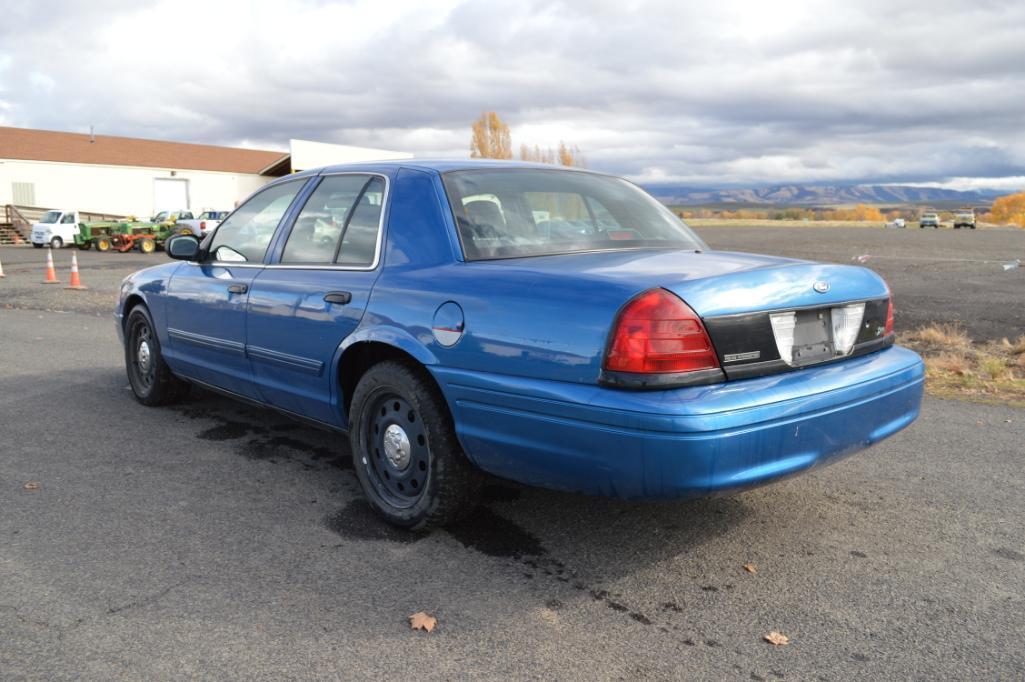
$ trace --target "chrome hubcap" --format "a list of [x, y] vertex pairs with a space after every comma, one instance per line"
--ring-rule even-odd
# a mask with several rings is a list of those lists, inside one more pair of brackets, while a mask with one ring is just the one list
[[383, 441], [385, 455], [389, 462], [395, 469], [403, 470], [409, 465], [411, 452], [411, 446], [410, 441], [404, 429], [397, 424], [391, 424], [386, 428]]
[[151, 361], [151, 353], [149, 345], [147, 341], [142, 341], [139, 346], [138, 351], [138, 361], [140, 368], [143, 372], [147, 372]]

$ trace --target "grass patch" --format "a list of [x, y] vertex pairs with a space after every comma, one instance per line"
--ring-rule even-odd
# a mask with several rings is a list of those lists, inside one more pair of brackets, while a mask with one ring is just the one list
[[900, 335], [900, 343], [919, 352], [926, 362], [926, 390], [935, 396], [1025, 408], [1025, 335], [1013, 342], [1007, 339], [993, 342], [974, 343], [962, 327], [949, 324], [933, 324]]

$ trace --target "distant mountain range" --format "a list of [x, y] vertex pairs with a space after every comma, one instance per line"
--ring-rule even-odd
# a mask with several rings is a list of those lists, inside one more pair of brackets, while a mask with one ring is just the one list
[[882, 204], [886, 205], [909, 204], [990, 204], [995, 197], [1008, 193], [994, 190], [960, 191], [946, 189], [900, 185], [798, 185], [794, 184], [760, 188], [740, 189], [698, 189], [681, 186], [661, 185], [649, 185], [644, 188], [662, 202], [671, 205], [708, 205], [731, 204], [743, 206], [765, 205], [820, 206], [852, 204]]

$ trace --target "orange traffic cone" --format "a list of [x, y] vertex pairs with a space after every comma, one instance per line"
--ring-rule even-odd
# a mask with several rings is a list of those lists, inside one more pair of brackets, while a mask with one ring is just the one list
[[55, 284], [59, 283], [55, 271], [52, 253], [52, 248], [48, 247], [47, 256], [47, 269], [46, 278], [44, 281], [45, 284]]
[[70, 282], [69, 286], [64, 289], [81, 290], [89, 288], [82, 285], [80, 279], [76, 252], [72, 252], [72, 260]]

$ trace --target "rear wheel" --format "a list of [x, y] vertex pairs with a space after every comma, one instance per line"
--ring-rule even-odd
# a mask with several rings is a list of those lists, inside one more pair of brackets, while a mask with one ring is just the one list
[[79, 249], [85, 251], [90, 249], [91, 247], [91, 242], [87, 241], [83, 241], [85, 242], [78, 243], [77, 245]]
[[132, 309], [125, 326], [125, 354], [126, 368], [131, 388], [137, 400], [146, 406], [157, 406], [179, 401], [187, 392], [189, 385], [173, 375], [169, 368], [163, 360], [159, 341], [151, 318], [146, 308], [141, 305]]
[[467, 459], [456, 436], [453, 422], [443, 397], [431, 379], [422, 369], [398, 362], [388, 361], [371, 367], [360, 380], [354, 393], [350, 415], [350, 441], [356, 473], [367, 499], [378, 514], [394, 525], [411, 529], [443, 526], [460, 518], [473, 509], [478, 499], [482, 476]]
[[102, 252], [109, 252], [112, 248], [112, 244], [110, 238], [105, 236], [95, 238], [95, 243], [97, 251]]
[[156, 243], [154, 239], [149, 237], [145, 237], [140, 239], [138, 243], [138, 249], [143, 253], [148, 254], [153, 253], [156, 249]]

